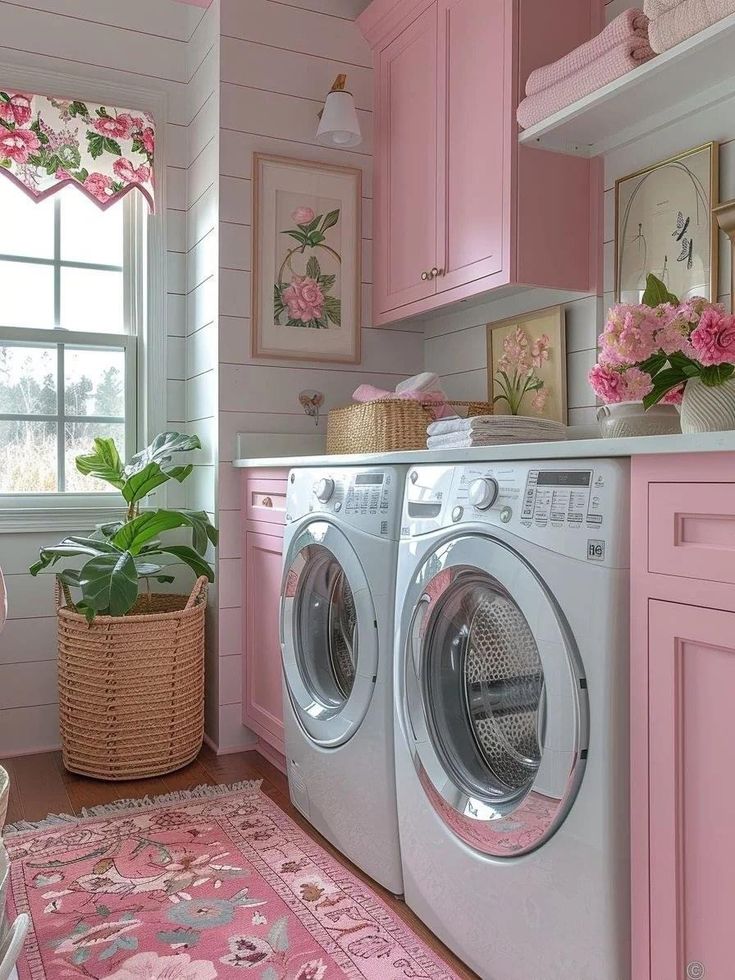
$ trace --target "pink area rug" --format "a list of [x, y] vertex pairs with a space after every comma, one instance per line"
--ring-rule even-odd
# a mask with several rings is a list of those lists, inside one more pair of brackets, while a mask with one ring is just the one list
[[19, 966], [20, 980], [109, 978], [113, 980], [210, 980], [243, 976], [266, 980], [333, 980], [344, 977], [372, 980], [456, 980], [456, 975], [364, 884], [321, 848], [251, 782], [232, 788], [208, 787], [141, 805], [138, 800], [98, 809], [85, 819], [51, 818], [41, 828], [5, 838], [12, 864], [9, 912], [29, 912], [33, 924]]

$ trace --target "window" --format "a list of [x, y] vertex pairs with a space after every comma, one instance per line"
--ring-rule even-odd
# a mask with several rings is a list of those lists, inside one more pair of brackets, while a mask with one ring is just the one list
[[137, 426], [138, 350], [142, 314], [145, 205], [140, 194], [131, 193], [104, 212], [73, 187], [65, 188], [44, 201], [35, 202], [9, 180], [0, 176], [0, 377], [0, 494], [7, 505], [29, 505], [30, 495], [107, 493], [110, 487], [81, 476], [75, 468], [75, 456], [88, 450], [96, 436], [114, 436], [122, 454], [135, 451]]

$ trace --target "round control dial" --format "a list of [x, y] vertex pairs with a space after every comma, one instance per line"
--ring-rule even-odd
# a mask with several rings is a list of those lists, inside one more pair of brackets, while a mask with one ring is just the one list
[[325, 503], [329, 501], [334, 494], [335, 486], [334, 480], [330, 478], [321, 478], [315, 485], [314, 490], [314, 494], [319, 501]]
[[469, 501], [477, 510], [487, 510], [494, 504], [498, 496], [499, 490], [498, 484], [496, 480], [492, 478], [483, 478], [474, 480], [470, 485], [468, 496]]

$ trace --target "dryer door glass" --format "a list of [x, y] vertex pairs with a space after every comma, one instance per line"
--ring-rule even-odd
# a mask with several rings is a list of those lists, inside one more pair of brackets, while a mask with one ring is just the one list
[[589, 729], [586, 681], [575, 643], [549, 589], [521, 556], [500, 541], [484, 535], [463, 535], [442, 544], [424, 560], [409, 588], [402, 621], [402, 688], [397, 693], [405, 731], [420, 781], [438, 815], [463, 841], [492, 856], [517, 856], [540, 846], [558, 829], [572, 805], [583, 776]]
[[352, 591], [345, 572], [333, 554], [321, 545], [310, 545], [306, 557], [306, 566], [302, 576], [296, 604], [298, 661], [304, 682], [314, 696], [326, 706], [341, 706], [349, 697], [354, 684], [358, 652], [357, 615]]
[[285, 682], [291, 704], [301, 726], [312, 740], [325, 747], [335, 747], [347, 741], [359, 727], [368, 709], [374, 689], [374, 679], [378, 671], [377, 617], [364, 568], [344, 533], [333, 524], [314, 519], [293, 539], [286, 555], [281, 597], [281, 635]]
[[526, 620], [516, 603], [491, 577], [469, 571], [454, 581], [432, 619], [431, 633], [426, 646], [427, 661], [423, 674], [425, 699], [432, 733], [444, 761], [467, 787], [496, 801], [511, 801], [526, 794], [533, 784], [541, 761], [540, 738], [544, 714], [544, 673], [536, 643]]

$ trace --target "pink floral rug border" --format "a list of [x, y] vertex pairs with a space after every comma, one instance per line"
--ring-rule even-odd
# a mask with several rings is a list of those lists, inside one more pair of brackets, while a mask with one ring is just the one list
[[5, 839], [12, 858], [10, 910], [29, 912], [33, 924], [20, 965], [20, 980], [109, 977], [113, 980], [210, 980], [245, 975], [260, 980], [332, 980], [341, 977], [372, 980], [458, 980], [456, 976], [373, 890], [314, 841], [252, 782], [229, 787], [204, 787], [151, 800], [127, 801], [85, 812], [85, 817], [53, 817], [35, 829], [21, 824]]

